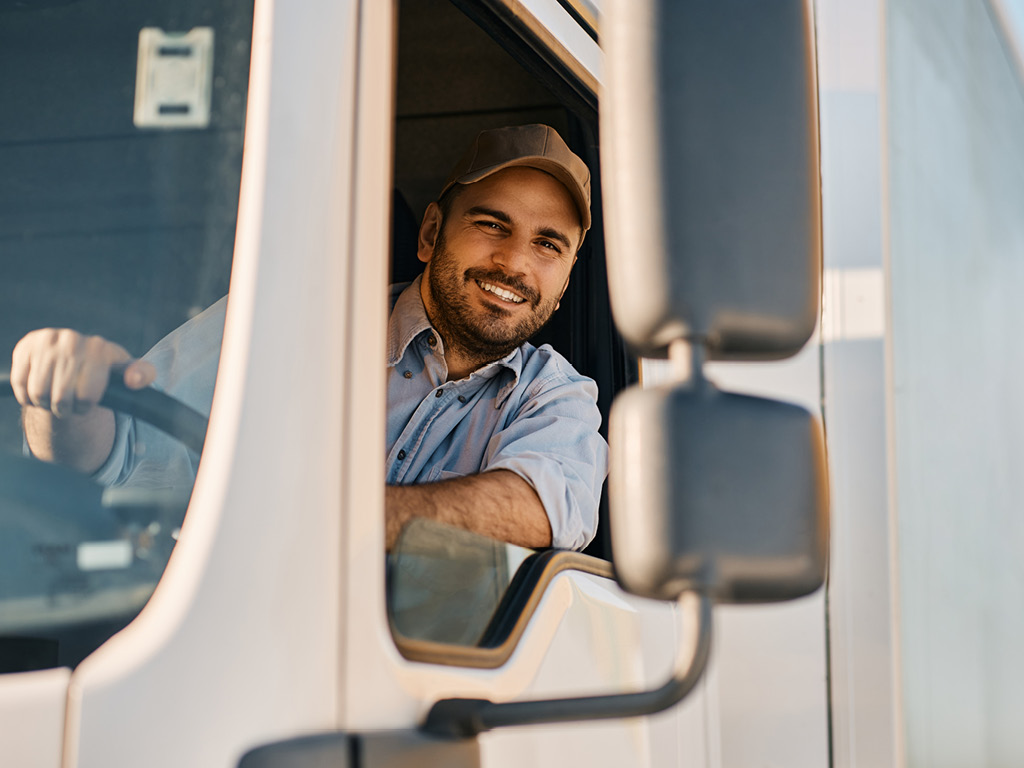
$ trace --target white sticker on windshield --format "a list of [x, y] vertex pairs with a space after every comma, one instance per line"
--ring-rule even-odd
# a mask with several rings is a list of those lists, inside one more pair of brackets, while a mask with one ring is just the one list
[[87, 542], [79, 545], [77, 551], [77, 564], [79, 569], [83, 571], [118, 569], [126, 568], [131, 564], [133, 551], [131, 543], [123, 540], [115, 540], [113, 541]]
[[209, 27], [197, 27], [187, 32], [167, 32], [153, 27], [140, 29], [134, 114], [134, 124], [141, 128], [203, 128], [209, 126], [212, 88], [214, 30]]

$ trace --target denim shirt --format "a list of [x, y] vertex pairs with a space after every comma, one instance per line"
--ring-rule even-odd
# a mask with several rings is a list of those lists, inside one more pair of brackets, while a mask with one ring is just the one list
[[[594, 537], [601, 489], [607, 469], [607, 446], [600, 436], [595, 383], [579, 374], [547, 345], [537, 349], [527, 343], [502, 360], [486, 366], [458, 382], [448, 382], [442, 342], [427, 320], [416, 279], [404, 292], [393, 286], [387, 350], [387, 484], [430, 482], [495, 469], [508, 469], [526, 479], [539, 494], [551, 522], [554, 546], [579, 549]], [[159, 341], [144, 357], [157, 368], [156, 386], [201, 412], [209, 413], [217, 371], [227, 303], [227, 296]], [[114, 447], [109, 457], [93, 476], [101, 485], [127, 485], [189, 492], [194, 481], [199, 457], [148, 424], [117, 413]]]
[[[153, 385], [203, 414], [210, 412], [220, 353], [228, 298], [224, 297], [204, 311], [167, 335], [141, 358], [153, 364], [158, 375]], [[151, 425], [116, 412], [114, 445], [106, 462], [94, 473], [93, 478], [103, 486], [126, 485], [141, 488], [171, 490], [189, 494], [195, 480], [199, 456]]]
[[597, 391], [594, 381], [577, 373], [563, 357], [546, 344], [538, 348], [526, 342], [504, 358], [486, 365], [459, 381], [448, 381], [442, 340], [430, 324], [420, 296], [420, 277], [407, 286], [392, 287], [392, 311], [388, 326], [387, 385], [386, 483], [391, 484], [426, 483], [498, 469], [511, 470], [529, 483], [538, 494], [550, 520], [553, 547], [580, 549], [595, 536], [601, 490], [607, 471], [607, 445], [598, 432], [601, 419], [596, 403]]

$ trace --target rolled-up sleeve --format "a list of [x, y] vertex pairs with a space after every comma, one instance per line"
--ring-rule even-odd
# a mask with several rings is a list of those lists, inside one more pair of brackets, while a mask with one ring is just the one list
[[103, 486], [112, 486], [122, 483], [131, 474], [134, 455], [135, 429], [134, 419], [122, 413], [115, 413], [115, 433], [113, 446], [110, 454], [102, 466], [96, 470], [92, 476], [97, 483]]
[[492, 436], [488, 449], [484, 470], [502, 469], [512, 471], [530, 483], [542, 501], [552, 528], [552, 546], [579, 550], [595, 537], [601, 491], [607, 473], [608, 447], [599, 430], [601, 419], [597, 404], [597, 388], [593, 381], [577, 374], [570, 375], [560, 371], [554, 375], [533, 383], [510, 424]]

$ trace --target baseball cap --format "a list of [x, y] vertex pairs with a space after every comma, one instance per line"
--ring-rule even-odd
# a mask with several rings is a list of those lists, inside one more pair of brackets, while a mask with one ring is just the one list
[[520, 166], [536, 168], [552, 175], [566, 187], [578, 209], [584, 233], [591, 227], [590, 202], [590, 172], [584, 161], [572, 152], [553, 128], [542, 124], [532, 124], [481, 131], [452, 171], [439, 195], [438, 200], [456, 184], [472, 184], [508, 167]]

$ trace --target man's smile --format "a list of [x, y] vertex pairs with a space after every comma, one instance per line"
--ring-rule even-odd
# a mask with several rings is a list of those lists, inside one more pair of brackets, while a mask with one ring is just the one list
[[485, 291], [490, 293], [505, 301], [517, 304], [523, 303], [526, 299], [509, 289], [484, 280], [476, 279], [475, 281], [479, 287]]

